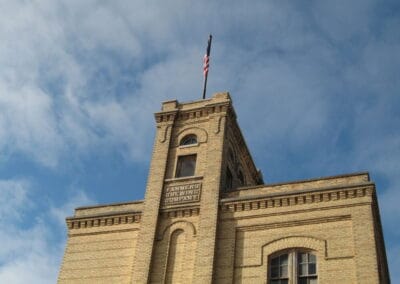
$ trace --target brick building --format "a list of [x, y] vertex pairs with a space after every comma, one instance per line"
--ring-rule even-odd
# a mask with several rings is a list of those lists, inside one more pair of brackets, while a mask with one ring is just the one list
[[229, 93], [219, 93], [208, 99], [186, 103], [174, 101], [163, 102], [161, 111], [155, 114], [157, 130], [144, 200], [122, 203], [77, 208], [73, 217], [67, 217], [68, 240], [58, 282], [65, 283], [281, 283], [389, 283], [389, 278], [375, 187], [368, 173], [359, 173], [276, 184], [264, 184], [261, 172], [256, 168], [237, 123]]

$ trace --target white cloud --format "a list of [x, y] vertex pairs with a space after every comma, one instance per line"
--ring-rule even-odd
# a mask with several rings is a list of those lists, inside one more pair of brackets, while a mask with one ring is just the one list
[[0, 80], [0, 114], [1, 128], [0, 147], [5, 148], [10, 148], [14, 151], [20, 151], [48, 166], [56, 166], [58, 155], [63, 146], [59, 136], [53, 110], [53, 100], [51, 96], [42, 92], [41, 90], [34, 86], [23, 86], [20, 88], [7, 88]]
[[[84, 192], [80, 191], [73, 195], [58, 207], [54, 207], [48, 204], [41, 204], [39, 209], [39, 204], [34, 204], [36, 196], [32, 183], [26, 180], [13, 179], [15, 180], [0, 180], [0, 241], [2, 245], [0, 247], [0, 282], [12, 284], [27, 283], [37, 284], [50, 283], [55, 283], [59, 270], [65, 240], [58, 238], [60, 232], [65, 230], [64, 220], [66, 216], [72, 215], [72, 209], [79, 205], [93, 203], [93, 200], [89, 199]], [[55, 219], [58, 225], [54, 227], [53, 219]]]
[[81, 206], [90, 205], [94, 205], [94, 200], [88, 197], [85, 191], [81, 190], [77, 191], [78, 190], [73, 190], [75, 193], [70, 196], [64, 203], [58, 206], [54, 205], [54, 204], [50, 207], [49, 212], [49, 216], [55, 219], [60, 226], [60, 227], [65, 228], [65, 218], [68, 216], [73, 216], [75, 208]]
[[[73, 168], [80, 160], [91, 156], [116, 151], [128, 161], [141, 161], [149, 159], [154, 128], [152, 112], [157, 111], [162, 100], [177, 98], [182, 101], [200, 98], [202, 85], [201, 62], [207, 33], [214, 33], [208, 92], [230, 90], [233, 96], [239, 120], [250, 146], [265, 172], [266, 180], [295, 176], [310, 177], [320, 174], [367, 169], [389, 181], [381, 196], [382, 215], [389, 231], [386, 236], [399, 236], [395, 218], [399, 213], [392, 197], [398, 195], [399, 136], [396, 131], [400, 119], [398, 111], [399, 69], [400, 21], [394, 16], [376, 13], [381, 6], [374, 1], [345, 1], [319, 2], [298, 5], [290, 3], [257, 1], [250, 5], [239, 3], [173, 1], [166, 3], [147, 1], [100, 2], [96, 1], [45, 1], [3, 1], [0, 5], [0, 137], [0, 160], [12, 159], [13, 154], [21, 154], [40, 165], [57, 170], [67, 165]], [[18, 200], [28, 201], [25, 195], [28, 184], [17, 181], [11, 185], [16, 188], [13, 202], [20, 211], [7, 207], [17, 217], [25, 212]], [[36, 229], [22, 231], [33, 239], [46, 238], [51, 232], [37, 220]], [[75, 201], [47, 210], [60, 223]], [[12, 245], [11, 231], [6, 231], [2, 238], [10, 237], [10, 248], [25, 247], [17, 242]], [[46, 258], [38, 252], [25, 259]], [[90, 201], [84, 194], [76, 200]], [[9, 263], [7, 272], [24, 263], [13, 266]], [[49, 263], [43, 259], [43, 268]]]

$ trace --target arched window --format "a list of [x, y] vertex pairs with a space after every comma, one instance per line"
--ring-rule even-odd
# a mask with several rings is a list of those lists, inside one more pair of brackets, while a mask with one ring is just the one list
[[267, 283], [274, 284], [318, 284], [317, 269], [317, 260], [316, 255], [309, 251], [297, 250], [289, 250], [274, 255], [270, 258], [269, 263], [268, 276], [269, 274], [269, 282]]
[[185, 235], [183, 230], [179, 229], [172, 233], [170, 240], [169, 250], [167, 263], [166, 270], [165, 283], [180, 283], [185, 273], [185, 265], [184, 261], [185, 249]]
[[193, 134], [188, 134], [190, 135], [187, 135], [183, 138], [182, 139], [180, 142], [180, 146], [184, 146], [188, 145], [197, 144], [197, 136]]

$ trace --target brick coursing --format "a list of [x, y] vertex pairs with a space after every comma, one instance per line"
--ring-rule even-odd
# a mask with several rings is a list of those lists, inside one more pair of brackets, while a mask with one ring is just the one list
[[[277, 252], [294, 249], [311, 250], [317, 257], [318, 283], [389, 283], [389, 279], [375, 186], [367, 173], [359, 173], [277, 184], [263, 184], [261, 175], [255, 166], [237, 123], [229, 93], [219, 93], [209, 99], [187, 103], [173, 101], [163, 102], [162, 111], [155, 114], [157, 131], [154, 144], [145, 200], [118, 204], [77, 208], [73, 217], [67, 217], [68, 239], [57, 283], [259, 283], [268, 283], [269, 257]], [[197, 154], [195, 177], [175, 178], [177, 156]], [[198, 139], [197, 144], [181, 147], [178, 142], [187, 134], [195, 134]], [[226, 192], [226, 171], [228, 167], [232, 173], [232, 188]], [[165, 200], [167, 191], [173, 189], [175, 199]], [[240, 179], [239, 172], [244, 175], [244, 183]], [[196, 194], [191, 202], [191, 194]]]

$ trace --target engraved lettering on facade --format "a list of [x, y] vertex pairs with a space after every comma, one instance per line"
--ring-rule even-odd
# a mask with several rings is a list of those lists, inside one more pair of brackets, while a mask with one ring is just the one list
[[164, 193], [164, 205], [171, 205], [175, 204], [193, 202], [197, 202], [200, 200], [201, 190], [201, 183], [195, 183], [191, 184], [174, 186], [169, 186], [165, 188]]

